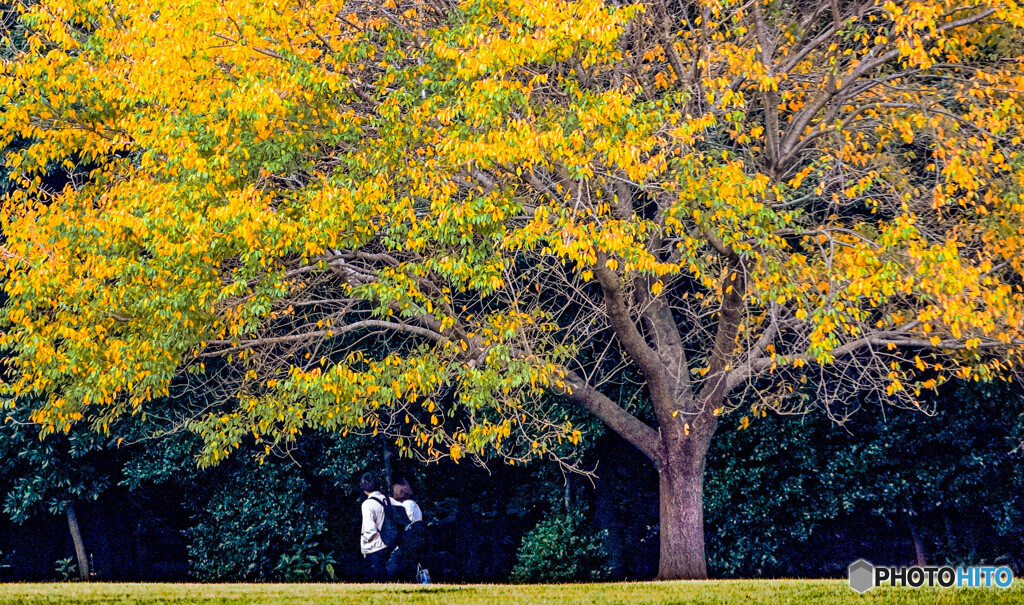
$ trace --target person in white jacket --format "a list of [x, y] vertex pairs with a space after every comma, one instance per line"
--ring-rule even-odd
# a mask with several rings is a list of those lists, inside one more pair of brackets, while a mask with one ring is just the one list
[[401, 506], [405, 509], [410, 524], [422, 521], [423, 517], [422, 512], [418, 504], [412, 499], [413, 491], [407, 480], [403, 478], [394, 483], [392, 489], [392, 501]]
[[384, 523], [385, 510], [382, 503], [385, 497], [381, 490], [381, 482], [377, 475], [370, 473], [365, 473], [361, 478], [360, 485], [367, 498], [361, 504], [362, 519], [360, 541], [360, 550], [363, 555], [368, 579], [374, 582], [382, 582], [387, 580], [387, 566], [390, 555], [390, 550], [384, 542], [380, 533]]

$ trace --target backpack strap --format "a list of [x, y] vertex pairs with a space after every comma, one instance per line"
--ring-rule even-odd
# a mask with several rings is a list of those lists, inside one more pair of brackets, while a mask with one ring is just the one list
[[387, 505], [384, 500], [379, 500], [375, 498], [370, 497], [369, 499], [377, 502], [381, 504], [383, 516], [381, 522], [381, 526], [378, 531], [382, 530], [385, 522], [387, 518], [388, 511], [387, 510]]

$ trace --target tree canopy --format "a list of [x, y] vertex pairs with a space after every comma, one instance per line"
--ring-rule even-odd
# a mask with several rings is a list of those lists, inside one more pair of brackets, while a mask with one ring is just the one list
[[[581, 435], [554, 399], [568, 399], [592, 413], [654, 460], [662, 474], [662, 511], [688, 510], [679, 532], [662, 522], [663, 578], [704, 575], [699, 479], [717, 418], [754, 393], [755, 411], [800, 409], [808, 398], [842, 418], [849, 392], [870, 387], [908, 405], [950, 376], [987, 379], [1019, 364], [1024, 324], [1021, 124], [1024, 10], [1013, 1], [657, 1], [633, 3], [501, 0], [348, 2], [206, 2], [45, 0], [21, 6], [27, 44], [0, 73], [0, 142], [29, 141], [6, 155], [19, 187], [4, 203], [4, 346], [12, 355], [6, 393], [40, 401], [32, 419], [49, 433], [88, 417], [99, 429], [126, 413], [153, 413], [175, 381], [218, 381], [222, 401], [193, 425], [207, 442], [206, 461], [220, 460], [248, 438], [275, 443], [309, 427], [384, 431], [405, 451], [429, 458], [498, 455], [516, 463]], [[38, 174], [55, 163], [80, 168], [67, 188], [50, 191]], [[635, 408], [649, 400], [654, 418]]]

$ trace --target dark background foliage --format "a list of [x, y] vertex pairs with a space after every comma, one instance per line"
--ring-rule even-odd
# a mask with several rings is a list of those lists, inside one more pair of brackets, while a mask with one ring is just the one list
[[[10, 420], [0, 425], [0, 485], [5, 513], [0, 523], [0, 563], [6, 580], [39, 580], [57, 577], [56, 563], [74, 554], [62, 508], [75, 503], [95, 578], [107, 580], [360, 580], [358, 475], [368, 469], [409, 477], [429, 523], [432, 549], [428, 564], [435, 579], [445, 581], [548, 581], [651, 578], [657, 567], [657, 476], [642, 457], [614, 435], [592, 430], [582, 454], [585, 468], [594, 468], [594, 477], [566, 476], [553, 463], [540, 461], [526, 467], [442, 463], [428, 466], [385, 456], [386, 444], [376, 437], [307, 434], [289, 449], [258, 462], [250, 449], [209, 470], [196, 467], [199, 439], [185, 431], [159, 435], [156, 420], [131, 419], [102, 438], [86, 428], [42, 442], [18, 414], [7, 411]], [[937, 396], [934, 415], [862, 402], [863, 409], [840, 427], [820, 412], [797, 417], [762, 416], [742, 430], [730, 416], [715, 439], [707, 471], [706, 526], [711, 575], [718, 577], [843, 576], [847, 563], [861, 556], [878, 563], [1006, 563], [1020, 571], [1024, 557], [1024, 482], [1021, 463], [1024, 392], [1014, 384], [949, 385]]]

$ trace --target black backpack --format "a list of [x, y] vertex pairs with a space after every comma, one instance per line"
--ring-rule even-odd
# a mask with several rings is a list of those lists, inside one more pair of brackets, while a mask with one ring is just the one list
[[387, 547], [395, 547], [401, 544], [404, 531], [408, 523], [408, 517], [404, 507], [398, 506], [391, 504], [390, 498], [385, 497], [383, 501], [373, 498], [373, 499], [381, 504], [384, 510], [384, 516], [382, 525], [379, 531], [381, 539]]

